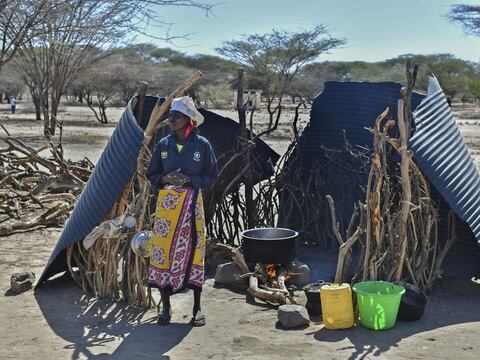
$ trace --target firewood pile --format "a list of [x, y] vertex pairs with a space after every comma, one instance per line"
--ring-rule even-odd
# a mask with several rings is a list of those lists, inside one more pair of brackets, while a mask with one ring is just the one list
[[[378, 116], [372, 128], [368, 129], [373, 135], [374, 150], [372, 155], [364, 202], [359, 202], [354, 209], [349, 227], [345, 232], [341, 232], [337, 221], [334, 200], [327, 196], [330, 207], [333, 233], [339, 244], [339, 252], [335, 282], [370, 280], [406, 281], [426, 290], [430, 290], [433, 283], [442, 273], [441, 266], [444, 258], [455, 241], [455, 220], [452, 212], [449, 217], [449, 238], [445, 244], [439, 244], [437, 220], [438, 212], [430, 195], [430, 185], [428, 180], [418, 167], [407, 147], [411, 131], [410, 126], [412, 119], [410, 99], [419, 66], [407, 63], [407, 87], [402, 90], [402, 98], [398, 102], [398, 124], [399, 134], [397, 138], [391, 133], [396, 121], [388, 118], [389, 108]], [[355, 267], [353, 279], [346, 279], [355, 264], [352, 249], [355, 244], [359, 244], [360, 253]]]
[[[8, 146], [0, 148], [0, 236], [48, 227], [62, 226], [68, 218], [77, 197], [81, 192], [95, 165], [87, 158], [80, 161], [64, 160], [60, 134], [58, 142], [48, 138], [49, 145], [36, 150], [16, 138], [10, 136], [4, 127], [7, 137], [1, 140]], [[61, 123], [56, 124], [61, 128]], [[49, 148], [50, 152], [46, 153]]]

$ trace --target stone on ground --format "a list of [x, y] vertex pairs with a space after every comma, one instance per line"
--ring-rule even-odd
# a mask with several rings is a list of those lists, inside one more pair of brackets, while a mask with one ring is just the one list
[[305, 307], [298, 305], [281, 305], [278, 310], [278, 319], [281, 325], [286, 328], [294, 328], [307, 325], [309, 324], [309, 318], [307, 310]]
[[245, 287], [247, 283], [247, 278], [242, 279], [240, 275], [243, 275], [243, 271], [241, 269], [237, 264], [233, 262], [222, 264], [218, 266], [216, 271], [215, 278], [215, 284], [223, 285], [229, 287], [227, 286], [238, 287]]
[[292, 277], [292, 281], [296, 286], [300, 287], [310, 283], [311, 274], [311, 270], [306, 264], [302, 264], [297, 262], [293, 264], [292, 265], [292, 272], [296, 274]]
[[15, 291], [13, 292], [20, 293], [28, 290], [32, 287], [35, 280], [35, 274], [32, 272], [24, 272], [22, 273], [16, 273], [12, 274], [10, 281], [10, 290]]

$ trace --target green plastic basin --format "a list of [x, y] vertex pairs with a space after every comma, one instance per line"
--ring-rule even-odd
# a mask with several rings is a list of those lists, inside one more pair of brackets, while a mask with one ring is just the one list
[[375, 330], [384, 330], [392, 328], [395, 324], [400, 303], [401, 298], [405, 291], [404, 287], [385, 281], [363, 281], [352, 286], [353, 291], [356, 293], [359, 312], [360, 321], [363, 326]]

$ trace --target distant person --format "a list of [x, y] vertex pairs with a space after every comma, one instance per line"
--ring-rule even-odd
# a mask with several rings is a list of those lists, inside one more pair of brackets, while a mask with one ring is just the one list
[[14, 114], [15, 114], [16, 110], [16, 104], [17, 102], [15, 97], [13, 96], [11, 96], [10, 99], [11, 113]]

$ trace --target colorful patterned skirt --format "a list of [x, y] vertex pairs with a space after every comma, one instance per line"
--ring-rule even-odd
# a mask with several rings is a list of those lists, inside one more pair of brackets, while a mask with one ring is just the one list
[[205, 242], [206, 238], [202, 193], [197, 189], [168, 185], [159, 191], [153, 231], [152, 254], [150, 258], [149, 275], [149, 285], [161, 289], [169, 289], [173, 294], [188, 288], [201, 291], [204, 279]]

